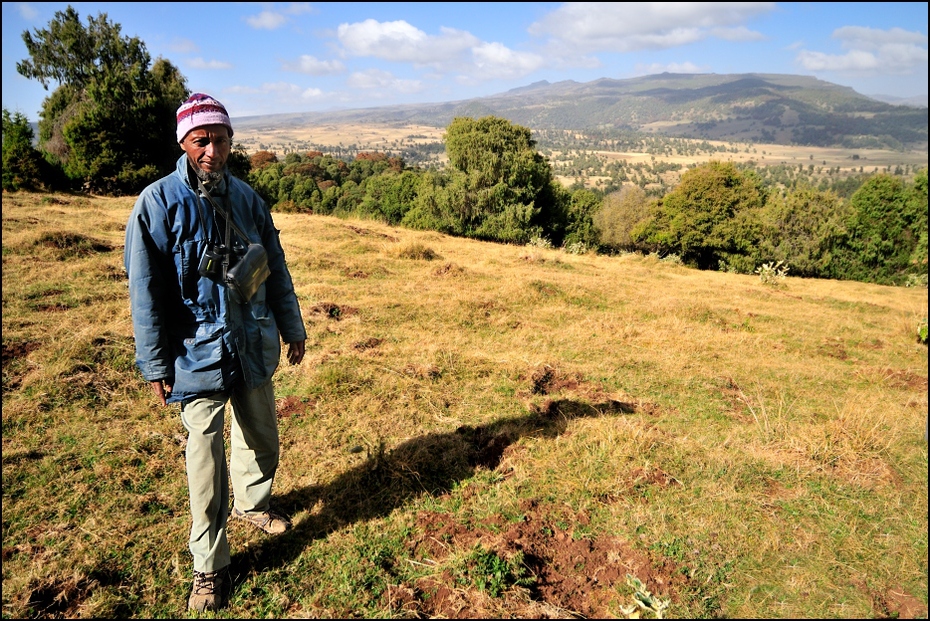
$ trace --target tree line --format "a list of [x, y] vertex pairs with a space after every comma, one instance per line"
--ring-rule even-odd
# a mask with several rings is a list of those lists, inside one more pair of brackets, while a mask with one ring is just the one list
[[[927, 283], [927, 170], [919, 171], [911, 182], [884, 172], [861, 177], [857, 190], [847, 195], [794, 180], [790, 186], [774, 185], [753, 169], [715, 160], [689, 169], [672, 189], [651, 196], [636, 182], [602, 191], [565, 187], [554, 178], [551, 163], [539, 151], [530, 129], [495, 116], [453, 118], [443, 140], [450, 165], [442, 168], [406, 165], [404, 158], [371, 151], [344, 158], [317, 151], [287, 153], [282, 159], [269, 150], [247, 155], [240, 145], [229, 158], [230, 172], [248, 181], [274, 210], [375, 219], [394, 225], [495, 242], [523, 244], [535, 242], [580, 251], [674, 254], [691, 267], [751, 273], [762, 263], [784, 261], [793, 275], [898, 284]], [[102, 14], [83, 25], [72, 7], [56, 14], [48, 29], [23, 34], [30, 57], [16, 65], [20, 74], [57, 86], [43, 104], [36, 150], [30, 125], [22, 114], [3, 110], [3, 189], [77, 189], [106, 194], [133, 194], [172, 169], [180, 151], [174, 137], [175, 109], [189, 95], [183, 75], [165, 59], [152, 62], [141, 40], [126, 37]]]

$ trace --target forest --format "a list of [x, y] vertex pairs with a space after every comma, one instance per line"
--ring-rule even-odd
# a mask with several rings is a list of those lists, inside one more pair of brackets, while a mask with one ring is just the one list
[[[574, 252], [636, 252], [671, 257], [695, 268], [752, 273], [764, 264], [780, 264], [794, 276], [859, 280], [884, 284], [927, 286], [927, 170], [864, 170], [858, 176], [838, 175], [814, 163], [758, 167], [753, 160], [737, 163], [722, 160], [730, 149], [709, 143], [648, 136], [625, 130], [589, 134], [588, 144], [565, 143], [565, 132], [530, 129], [499, 116], [457, 117], [446, 128], [442, 148], [447, 159], [441, 165], [434, 159], [440, 145], [430, 144], [399, 154], [371, 151], [325, 153], [322, 149], [279, 153], [262, 149], [249, 154], [240, 144], [230, 156], [229, 170], [252, 185], [274, 211], [375, 219], [394, 225], [501, 243], [546, 245]], [[141, 40], [121, 36], [120, 27], [101, 15], [83, 25], [72, 7], [57, 14], [48, 29], [23, 34], [30, 56], [16, 67], [23, 76], [58, 85], [44, 102], [36, 147], [32, 129], [24, 115], [3, 110], [3, 190], [70, 190], [106, 195], [132, 195], [171, 170], [180, 151], [174, 137], [174, 110], [189, 93], [184, 76], [166, 59], [152, 60]], [[651, 158], [650, 162], [607, 161], [594, 153], [597, 148], [634, 148], [661, 155], [718, 151], [721, 158], [685, 166]], [[602, 177], [595, 187], [585, 185], [584, 177]], [[578, 179], [571, 185], [558, 181], [558, 176]]]

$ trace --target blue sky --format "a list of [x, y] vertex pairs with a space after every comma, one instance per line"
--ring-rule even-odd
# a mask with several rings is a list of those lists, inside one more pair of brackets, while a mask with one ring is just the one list
[[[153, 58], [165, 57], [180, 69], [192, 91], [206, 92], [224, 102], [232, 117], [265, 114], [373, 107], [398, 104], [455, 101], [494, 94], [542, 80], [586, 82], [604, 77], [623, 79], [667, 71], [678, 73], [774, 73], [808, 75], [853, 88], [862, 94], [907, 97], [928, 94], [928, 3], [841, 2], [837, 3], [441, 3], [437, 2], [321, 3], [96, 3], [74, 2], [82, 23], [102, 12], [122, 27], [123, 35], [140, 37]], [[2, 106], [36, 121], [43, 99], [52, 92], [18, 74], [15, 63], [27, 58], [22, 32], [46, 28], [56, 12], [66, 9], [68, 2], [2, 3]]]

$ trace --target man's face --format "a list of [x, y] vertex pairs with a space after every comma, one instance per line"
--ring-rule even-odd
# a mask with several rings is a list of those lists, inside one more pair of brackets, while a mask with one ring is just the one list
[[208, 125], [191, 130], [180, 144], [194, 167], [208, 173], [220, 173], [224, 168], [229, 155], [231, 146], [227, 128], [223, 125]]

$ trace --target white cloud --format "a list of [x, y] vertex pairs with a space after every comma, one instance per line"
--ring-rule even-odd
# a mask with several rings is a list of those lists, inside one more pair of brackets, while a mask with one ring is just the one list
[[326, 93], [319, 89], [315, 88], [306, 88], [301, 94], [301, 98], [307, 100], [313, 101], [322, 100], [327, 97]]
[[645, 49], [664, 49], [696, 42], [712, 37], [743, 41], [761, 39], [762, 35], [745, 27], [742, 23], [757, 15], [774, 10], [776, 4], [772, 2], [751, 3], [747, 2], [656, 2], [602, 3], [580, 2], [564, 4], [529, 27], [530, 34], [548, 37], [556, 49], [581, 53], [596, 51], [626, 52]]
[[802, 49], [796, 56], [796, 62], [802, 67], [810, 71], [833, 71], [845, 73], [857, 73], [865, 75], [910, 73], [921, 70], [926, 71], [928, 62], [927, 35], [898, 28], [883, 30], [854, 26], [845, 26], [834, 31], [833, 38], [840, 40], [843, 48], [847, 51], [843, 54], [830, 54]]
[[[441, 26], [438, 35], [430, 35], [405, 21], [381, 22], [371, 19], [362, 22], [340, 24], [337, 35], [346, 56], [371, 57], [393, 62], [409, 63], [418, 68], [430, 68], [440, 73], [454, 72], [459, 74], [456, 79], [472, 84], [494, 79], [519, 78], [535, 71], [546, 63], [541, 55], [511, 49], [498, 42], [485, 42], [466, 31]], [[404, 92], [416, 92], [424, 88], [419, 81], [398, 82], [394, 87]], [[367, 73], [353, 75], [358, 84], [366, 83], [378, 74]]]
[[233, 65], [227, 62], [213, 60], [207, 61], [200, 57], [188, 59], [185, 64], [194, 69], [219, 70], [224, 70], [233, 68]]
[[710, 34], [714, 37], [725, 40], [735, 42], [759, 41], [767, 39], [764, 35], [758, 32], [750, 30], [742, 25], [737, 27], [731, 28], [722, 27], [710, 29]]
[[257, 29], [272, 30], [276, 29], [284, 25], [287, 21], [287, 17], [281, 13], [265, 10], [257, 15], [249, 16], [244, 18], [247, 24], [253, 28]]
[[364, 89], [377, 89], [391, 93], [401, 93], [408, 94], [423, 91], [423, 84], [419, 80], [401, 79], [389, 72], [377, 69], [370, 69], [365, 71], [352, 73], [347, 80], [347, 85], [353, 88]]
[[315, 10], [310, 2], [296, 2], [294, 3], [290, 3], [284, 10], [285, 13], [291, 15], [298, 15], [315, 12]]
[[322, 61], [311, 55], [301, 55], [296, 62], [286, 62], [282, 63], [282, 70], [315, 75], [323, 75], [340, 73], [345, 70], [344, 64], [337, 60]]
[[27, 21], [31, 21], [38, 17], [39, 12], [28, 3], [18, 3], [17, 9], [21, 17]]
[[244, 18], [247, 24], [253, 28], [263, 30], [276, 30], [290, 21], [289, 16], [295, 16], [314, 12], [315, 10], [310, 3], [302, 2], [288, 3], [284, 8], [278, 11], [267, 9], [262, 11], [256, 15], [248, 16]]
[[709, 72], [711, 70], [706, 67], [700, 67], [690, 62], [674, 63], [663, 64], [655, 63], [647, 65], [637, 64], [634, 68], [634, 74], [639, 75], [652, 75], [666, 72], [678, 74], [689, 74]]
[[199, 52], [199, 46], [193, 41], [189, 39], [176, 37], [169, 45], [169, 50], [176, 53], [183, 54], [189, 54]]
[[544, 58], [536, 54], [514, 51], [499, 43], [483, 43], [472, 48], [472, 55], [478, 75], [488, 79], [497, 78], [518, 78], [531, 73], [544, 65]]
[[337, 30], [337, 36], [345, 51], [351, 56], [374, 57], [397, 62], [409, 62], [419, 65], [431, 65], [449, 61], [458, 57], [473, 46], [481, 43], [477, 38], [467, 32], [443, 27], [439, 36], [431, 36], [404, 21], [381, 22], [371, 19], [360, 22], [340, 25]]
[[880, 49], [888, 45], [903, 44], [927, 47], [928, 37], [922, 33], [908, 31], [897, 27], [887, 30], [882, 30], [865, 27], [845, 26], [834, 31], [833, 37], [839, 39], [843, 42], [844, 47], [863, 49]]

